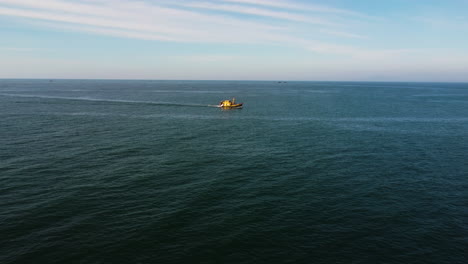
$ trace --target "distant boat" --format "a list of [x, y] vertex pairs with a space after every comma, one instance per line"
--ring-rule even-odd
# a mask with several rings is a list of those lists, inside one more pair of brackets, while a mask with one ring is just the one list
[[229, 109], [242, 108], [243, 104], [244, 103], [235, 103], [235, 98], [232, 98], [232, 100], [225, 100], [221, 101], [218, 105], [218, 107], [226, 109]]

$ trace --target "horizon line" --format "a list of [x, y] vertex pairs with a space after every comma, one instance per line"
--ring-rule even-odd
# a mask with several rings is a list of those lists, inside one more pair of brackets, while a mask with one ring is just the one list
[[363, 83], [422, 83], [445, 83], [464, 84], [468, 84], [468, 81], [398, 81], [380, 80], [372, 81], [348, 80], [350, 81], [342, 80], [289, 80], [285, 79], [267, 80], [263, 80], [259, 79], [253, 80], [245, 79], [247, 80], [223, 79], [136, 79], [114, 78], [1, 78], [0, 76], [0, 80], [43, 80], [48, 81], [63, 80], [74, 81], [72, 80], [81, 81], [199, 81], [214, 82], [218, 81], [233, 82], [330, 82]]

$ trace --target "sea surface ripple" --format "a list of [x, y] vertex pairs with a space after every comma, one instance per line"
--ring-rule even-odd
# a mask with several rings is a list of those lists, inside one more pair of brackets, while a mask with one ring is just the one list
[[[467, 263], [468, 230], [468, 83], [408, 83], [183, 81], [0, 80], [0, 263], [439, 263]], [[211, 107], [221, 100], [232, 97], [245, 103], [244, 109], [229, 111]]]

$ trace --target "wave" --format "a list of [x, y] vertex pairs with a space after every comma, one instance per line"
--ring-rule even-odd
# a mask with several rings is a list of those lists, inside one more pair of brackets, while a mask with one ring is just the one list
[[[225, 91], [216, 91], [198, 90], [161, 90], [155, 90], [150, 92], [155, 93], [187, 93], [204, 94], [223, 94], [227, 92]], [[230, 92], [234, 92], [236, 91], [232, 91]]]
[[382, 85], [362, 84], [319, 84], [323, 86], [345, 87], [349, 87], [368, 88], [382, 88], [411, 89], [433, 90], [439, 91], [440, 90], [445, 90], [443, 91], [450, 90], [456, 90], [457, 88], [450, 87], [450, 88], [435, 87], [427, 86], [417, 86], [397, 85]]
[[468, 103], [468, 100], [460, 100], [453, 99], [449, 100], [431, 100], [427, 102], [438, 103], [445, 103], [443, 104], [452, 103]]
[[87, 112], [74, 112], [72, 113], [49, 113], [47, 114], [86, 116], [115, 116], [133, 118], [140, 118], [144, 119], [161, 118], [186, 119], [196, 119], [219, 120], [231, 119], [244, 120], [272, 121], [297, 122], [319, 122], [337, 124], [355, 124], [378, 123], [455, 123], [464, 123], [468, 122], [468, 117], [443, 118], [429, 118], [407, 117], [384, 117], [362, 118], [357, 117], [353, 118], [338, 118], [292, 117], [267, 117], [248, 115], [249, 116], [241, 115], [230, 115], [228, 116], [222, 115], [184, 114], [150, 114], [146, 115], [124, 114], [109, 113]]
[[60, 100], [83, 101], [98, 102], [113, 103], [136, 104], [156, 105], [161, 106], [175, 106], [196, 107], [218, 107], [215, 105], [195, 104], [181, 103], [165, 102], [143, 101], [130, 100], [112, 99], [105, 99], [85, 97], [68, 97], [54, 96], [32, 95], [10, 94], [0, 94], [0, 95], [4, 96], [17, 97], [30, 98], [51, 99]]
[[412, 95], [415, 97], [458, 97], [468, 97], [468, 94], [457, 94], [454, 93], [450, 94], [420, 94]]

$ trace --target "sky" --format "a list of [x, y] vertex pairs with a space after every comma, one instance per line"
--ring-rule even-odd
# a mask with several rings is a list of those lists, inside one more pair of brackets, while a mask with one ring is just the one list
[[95, 79], [230, 80], [393, 81], [468, 82], [468, 0], [275, 0], [19, 0], [0, 0], [0, 78]]

